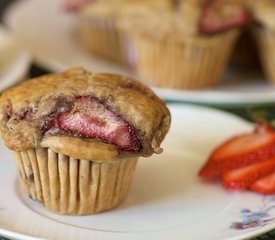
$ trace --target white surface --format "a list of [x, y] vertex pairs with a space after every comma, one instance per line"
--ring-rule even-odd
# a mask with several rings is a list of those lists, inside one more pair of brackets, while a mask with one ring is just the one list
[[0, 25], [0, 92], [22, 80], [27, 74], [27, 72], [30, 66], [31, 60], [30, 54], [25, 50], [22, 47], [17, 41], [13, 35]]
[[[180, 105], [170, 105], [173, 120], [172, 127], [163, 145], [165, 151], [160, 155], [156, 155], [148, 159], [141, 159], [138, 164], [128, 197], [119, 207], [111, 211], [92, 216], [75, 217], [59, 215], [49, 212], [37, 203], [31, 200], [21, 192], [16, 176], [15, 162], [11, 154], [0, 141], [1, 158], [0, 163], [0, 234], [19, 239], [37, 239], [41, 238], [60, 240], [90, 239], [97, 240], [138, 240], [142, 239], [155, 240], [165, 240], [169, 239], [180, 240], [225, 240], [242, 239], [260, 234], [275, 227], [274, 222], [269, 222], [263, 227], [250, 228], [245, 230], [235, 230], [230, 228], [231, 223], [239, 220], [239, 211], [244, 208], [249, 208], [256, 211], [263, 205], [263, 197], [253, 193], [244, 192], [240, 193], [226, 191], [217, 183], [205, 183], [198, 178], [197, 173], [213, 147], [233, 134], [252, 129], [250, 125], [236, 117], [222, 112], [205, 108]], [[269, 213], [271, 218], [275, 216], [275, 212], [271, 209]]]
[[[22, 39], [29, 50], [34, 53], [37, 62], [47, 68], [54, 71], [61, 71], [69, 67], [82, 66], [93, 71], [113, 72], [131, 75], [128, 71], [92, 57], [81, 48], [74, 37], [73, 32], [75, 20], [73, 14], [65, 13], [62, 9], [62, 4], [63, 0], [26, 0], [17, 2], [7, 13], [5, 20], [8, 26]], [[248, 103], [263, 103], [275, 101], [275, 88], [271, 86], [265, 81], [254, 76], [248, 75], [239, 75], [233, 74], [233, 76], [227, 76], [227, 79], [222, 81], [220, 85], [212, 89], [208, 89], [201, 91], [188, 91], [156, 90], [165, 99], [206, 103], [225, 104]]]

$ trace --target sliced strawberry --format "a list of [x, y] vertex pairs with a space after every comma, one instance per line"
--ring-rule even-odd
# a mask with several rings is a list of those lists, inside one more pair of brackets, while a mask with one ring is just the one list
[[249, 188], [248, 187], [252, 184], [259, 179], [268, 175], [275, 171], [275, 157], [272, 158], [258, 163], [257, 163], [240, 168], [229, 171], [223, 174], [222, 178], [224, 187], [228, 189], [232, 189], [236, 190]]
[[265, 124], [257, 124], [254, 131], [252, 133], [242, 134], [234, 137], [230, 139], [215, 149], [205, 164], [201, 169], [199, 173], [200, 176], [206, 178], [211, 178], [221, 176], [224, 172], [251, 164], [271, 158], [275, 156], [275, 132], [272, 128]]
[[251, 18], [249, 14], [240, 3], [232, 1], [224, 0], [208, 0], [201, 17], [200, 26], [200, 32], [210, 34], [220, 32], [231, 28], [238, 27], [242, 27], [246, 25], [250, 22]]
[[270, 194], [275, 194], [275, 172], [272, 173], [260, 179], [253, 183], [250, 187], [250, 189], [256, 192], [267, 195]]

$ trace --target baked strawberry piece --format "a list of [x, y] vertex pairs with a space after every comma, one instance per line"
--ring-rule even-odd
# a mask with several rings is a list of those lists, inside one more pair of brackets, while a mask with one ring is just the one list
[[250, 22], [251, 18], [249, 13], [239, 1], [231, 0], [210, 0], [206, 2], [205, 7], [203, 11], [200, 23], [200, 31], [203, 33], [211, 34], [227, 30], [231, 28], [240, 27], [244, 27]]
[[94, 0], [65, 0], [64, 4], [63, 2], [63, 7], [65, 11], [76, 11], [82, 7], [83, 7], [89, 3], [93, 1], [96, 1]]
[[140, 143], [133, 127], [120, 116], [109, 109], [100, 101], [94, 97], [86, 96], [78, 96], [74, 98], [72, 109], [68, 112], [64, 112], [60, 113], [46, 121], [43, 128], [44, 128], [45, 134], [55, 135], [59, 133], [65, 133], [76, 137], [91, 138], [97, 138], [104, 141], [104, 142], [116, 144], [121, 150], [134, 151], [139, 151], [141, 147]]

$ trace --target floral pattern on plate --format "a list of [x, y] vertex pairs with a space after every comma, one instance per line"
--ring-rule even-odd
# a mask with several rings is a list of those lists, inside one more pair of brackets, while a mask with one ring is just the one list
[[275, 221], [275, 217], [272, 217], [271, 211], [275, 208], [275, 196], [270, 196], [272, 197], [264, 197], [262, 201], [262, 206], [257, 210], [252, 210], [248, 208], [244, 208], [240, 210], [240, 220], [235, 222], [232, 222], [230, 226], [231, 229], [240, 230], [242, 230], [250, 228], [262, 227], [270, 223]]

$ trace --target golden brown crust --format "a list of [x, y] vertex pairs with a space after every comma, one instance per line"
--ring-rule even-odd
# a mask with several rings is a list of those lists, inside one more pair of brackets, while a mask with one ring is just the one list
[[122, 0], [120, 1], [98, 1], [92, 2], [81, 9], [81, 11], [79, 11], [79, 16], [82, 17], [87, 18], [85, 17], [94, 18], [112, 18], [116, 16], [118, 11], [119, 11], [120, 2], [124, 1]]
[[[41, 143], [41, 147], [49, 148], [54, 151], [60, 153], [65, 154], [76, 159], [91, 159], [97, 162], [101, 162], [118, 160], [119, 156], [118, 152], [115, 145], [103, 143], [98, 140], [86, 141], [82, 139], [72, 137], [68, 137], [64, 136], [62, 138], [57, 136], [50, 136], [43, 139]], [[89, 149], [89, 151], [86, 150]]]
[[118, 17], [122, 14], [128, 14], [128, 10], [132, 12], [133, 8], [135, 12], [135, 13], [139, 14], [140, 12], [147, 11], [147, 9], [149, 9], [153, 10], [156, 8], [160, 10], [162, 9], [171, 8], [172, 4], [173, 4], [174, 0], [119, 0], [103, 0], [99, 1], [93, 1], [89, 4], [82, 8], [79, 14], [81, 17], [96, 18], [114, 18]]
[[[124, 7], [129, 11], [122, 11], [121, 15], [118, 21], [118, 27], [123, 31], [133, 34], [143, 34], [155, 38], [179, 40], [183, 40], [187, 37], [192, 37], [201, 34], [200, 27], [200, 23], [202, 20], [205, 7], [212, 1], [206, 0], [177, 0], [178, 4], [175, 4], [175, 1], [163, 0], [166, 4], [151, 5], [142, 1], [138, 4], [144, 6], [138, 10], [140, 10], [137, 15], [137, 6], [135, 6], [134, 2], [128, 2], [128, 9], [126, 8], [127, 2]], [[214, 11], [218, 11], [216, 21], [222, 21], [223, 16], [228, 14], [228, 12], [237, 10], [244, 9], [244, 5], [243, 0], [227, 0], [222, 2], [221, 6]]]
[[[92, 74], [81, 68], [75, 68], [63, 73], [47, 75], [27, 81], [22, 84], [3, 93], [0, 99], [0, 130], [7, 146], [11, 149], [17, 151], [23, 151], [32, 148], [40, 147], [42, 142], [47, 143], [47, 147], [54, 147], [55, 144], [51, 144], [49, 140], [44, 140], [44, 136], [41, 130], [45, 119], [56, 109], [66, 108], [70, 101], [76, 96], [91, 96], [100, 100], [107, 107], [119, 115], [136, 130], [136, 133], [143, 146], [143, 151], [134, 154], [148, 156], [155, 152], [159, 152], [159, 147], [161, 142], [169, 129], [170, 121], [170, 114], [163, 101], [159, 98], [148, 88], [139, 82], [123, 76], [112, 74], [106, 74], [102, 73]], [[66, 143], [68, 139], [60, 136], [59, 147], [64, 155], [72, 152], [71, 145]], [[90, 149], [86, 139], [78, 139], [83, 142], [82, 148], [86, 148], [88, 158], [90, 159], [92, 155], [99, 156], [93, 153], [94, 149]], [[119, 150], [111, 144], [104, 143], [111, 152], [110, 156], [115, 156], [120, 154]], [[80, 157], [85, 160], [85, 155]], [[66, 101], [68, 104], [61, 104]], [[11, 110], [12, 114], [8, 115]]]

